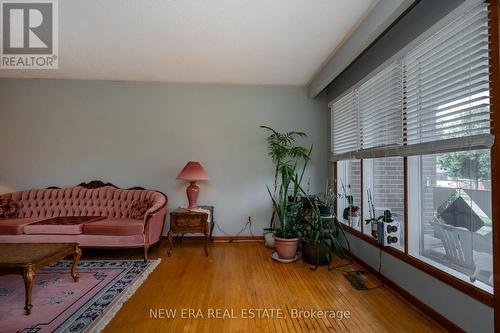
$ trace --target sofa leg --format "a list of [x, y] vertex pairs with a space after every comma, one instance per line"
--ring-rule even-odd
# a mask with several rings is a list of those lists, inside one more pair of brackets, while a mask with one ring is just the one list
[[148, 258], [148, 254], [149, 244], [145, 244], [144, 247], [144, 261], [146, 262]]

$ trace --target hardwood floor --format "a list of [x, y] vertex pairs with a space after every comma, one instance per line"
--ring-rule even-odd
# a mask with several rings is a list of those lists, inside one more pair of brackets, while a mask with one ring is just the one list
[[[368, 291], [356, 291], [339, 271], [327, 271], [326, 267], [321, 267], [314, 271], [310, 270], [309, 265], [300, 261], [293, 264], [279, 264], [270, 258], [271, 251], [261, 243], [215, 243], [210, 245], [209, 258], [205, 257], [202, 244], [186, 242], [177, 244], [171, 257], [166, 257], [167, 243], [163, 243], [151, 249], [151, 258], [161, 258], [162, 262], [117, 314], [103, 332], [267, 332], [442, 332], [446, 331], [407, 302], [385, 287]], [[109, 258], [118, 259], [141, 258], [142, 250], [109, 251], [105, 250], [84, 250], [84, 259], [100, 259]], [[325, 313], [327, 318], [291, 318], [293, 310], [334, 310], [338, 312]], [[241, 311], [252, 311], [257, 316], [259, 309], [268, 309], [266, 313], [275, 318], [245, 319]], [[161, 309], [176, 309], [176, 319], [151, 318], [152, 314], [161, 315]], [[199, 308], [204, 318], [182, 318], [182, 309], [194, 309], [196, 315]], [[233, 309], [235, 319], [207, 318], [210, 310], [213, 318], [217, 314], [215, 309], [220, 309], [221, 316]], [[348, 270], [359, 268], [356, 264], [342, 268]], [[336, 314], [338, 318], [328, 318], [330, 314]], [[279, 319], [279, 313], [287, 317]], [[339, 315], [346, 316], [340, 320]]]

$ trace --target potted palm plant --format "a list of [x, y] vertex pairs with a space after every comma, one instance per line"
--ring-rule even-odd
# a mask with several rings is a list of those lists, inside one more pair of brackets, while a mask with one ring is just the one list
[[[274, 198], [278, 195], [278, 179], [280, 168], [285, 161], [292, 159], [296, 160], [299, 159], [305, 160], [308, 152], [307, 148], [295, 145], [296, 140], [307, 136], [304, 132], [296, 131], [292, 131], [281, 133], [267, 126], [259, 126], [271, 133], [269, 135], [266, 139], [268, 150], [268, 154], [272, 160], [275, 167], [273, 193]], [[276, 230], [276, 210], [273, 204], [273, 211], [271, 217], [269, 228], [264, 229], [265, 244], [269, 247], [274, 248], [274, 239], [273, 237]]]

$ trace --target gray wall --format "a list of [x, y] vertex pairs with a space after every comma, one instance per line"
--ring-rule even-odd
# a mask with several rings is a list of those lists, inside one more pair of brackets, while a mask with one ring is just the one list
[[[493, 332], [493, 309], [481, 303], [435, 278], [386, 253], [382, 253], [382, 274], [396, 283], [459, 326], [469, 332]], [[444, 16], [464, 1], [461, 0], [421, 0], [415, 7], [349, 67], [327, 87], [328, 101], [333, 100], [379, 66]], [[353, 253], [374, 268], [378, 270], [379, 258], [379, 249], [356, 237], [348, 235]]]
[[[381, 273], [388, 278], [457, 325], [466, 331], [471, 333], [494, 332], [493, 323], [493, 308], [487, 306], [439, 280], [408, 264], [385, 252], [382, 252], [382, 258]], [[379, 263], [379, 249], [364, 241], [355, 236], [347, 234], [350, 243], [351, 251], [358, 257], [378, 271]], [[389, 303], [385, 306], [391, 306]]]
[[[171, 209], [186, 204], [186, 182], [174, 179], [188, 160], [200, 160], [212, 179], [200, 183], [201, 192], [199, 203], [215, 205], [216, 220], [227, 233], [234, 234], [241, 230], [249, 215], [253, 220], [253, 233], [260, 236], [270, 217], [271, 204], [265, 185], [272, 184], [273, 166], [267, 155], [265, 139], [267, 133], [258, 126], [267, 125], [280, 130], [302, 130], [310, 134], [304, 145], [314, 143], [313, 159], [305, 180], [311, 178], [311, 192], [321, 191], [327, 178], [328, 140], [327, 108], [325, 96], [315, 100], [309, 99], [304, 87], [175, 84], [101, 81], [0, 79], [0, 193], [32, 188], [43, 188], [51, 185], [68, 186], [94, 179], [102, 179], [121, 187], [140, 186], [163, 191], [169, 196]], [[214, 234], [223, 235], [216, 227]]]

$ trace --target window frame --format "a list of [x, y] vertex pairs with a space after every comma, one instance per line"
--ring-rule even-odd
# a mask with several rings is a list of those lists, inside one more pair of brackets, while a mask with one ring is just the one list
[[[478, 287], [433, 266], [408, 254], [408, 236], [409, 232], [408, 223], [409, 210], [408, 199], [408, 158], [403, 156], [404, 180], [404, 252], [396, 248], [379, 246], [377, 240], [363, 232], [364, 223], [361, 223], [361, 230], [354, 229], [345, 224], [341, 225], [349, 234], [362, 240], [437, 279], [490, 307], [497, 309], [494, 314], [495, 320], [495, 329], [500, 330], [500, 262], [496, 263], [496, 258], [500, 257], [500, 229], [494, 222], [492, 230], [493, 268], [493, 288], [496, 293], [492, 294]], [[491, 0], [488, 5], [488, 30], [490, 37], [489, 45], [490, 67], [489, 75], [490, 83], [490, 101], [491, 123], [500, 123], [500, 33], [499, 20], [500, 4], [499, 0]], [[490, 149], [491, 155], [491, 163], [492, 189], [491, 193], [492, 209], [492, 220], [500, 220], [500, 145], [494, 144]], [[435, 26], [412, 42], [353, 87], [356, 88], [378, 73], [387, 64], [398, 60], [406, 52], [449, 22], [438, 22]], [[363, 178], [363, 157], [359, 158], [361, 165], [361, 189], [360, 208], [362, 212], [364, 202], [363, 195], [364, 189]], [[337, 196], [337, 161], [331, 159], [335, 193]], [[491, 134], [500, 139], [500, 126], [492, 126]]]
[[[489, 22], [488, 29], [490, 37], [489, 51], [490, 61], [490, 101], [491, 123], [496, 124], [500, 123], [500, 110], [499, 106], [500, 100], [500, 69], [499, 20], [500, 2], [497, 0], [490, 0], [488, 16]], [[500, 256], [500, 229], [493, 224], [492, 246], [493, 248], [493, 272], [494, 280], [493, 287], [496, 292], [497, 297], [493, 298], [494, 316], [494, 331], [500, 331], [500, 297], [498, 297], [500, 289], [500, 265], [494, 261]], [[500, 217], [500, 150], [499, 145], [494, 144], [491, 150], [492, 199], [492, 219], [497, 221]], [[491, 132], [495, 137], [500, 138], [500, 126], [493, 126]]]

